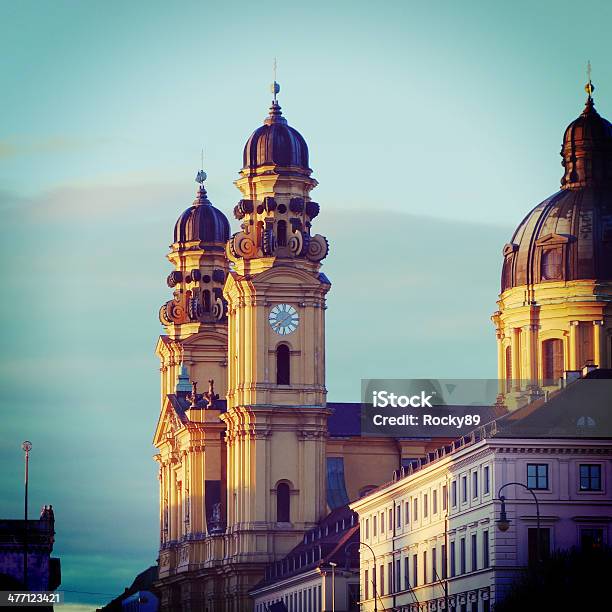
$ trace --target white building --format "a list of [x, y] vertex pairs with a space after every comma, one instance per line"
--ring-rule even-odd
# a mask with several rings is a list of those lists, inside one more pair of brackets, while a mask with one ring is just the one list
[[[592, 438], [584, 438], [584, 405], [579, 402], [565, 403], [560, 397], [546, 403], [541, 401], [519, 410], [433, 453], [401, 473], [395, 481], [381, 487], [349, 506], [359, 514], [361, 541], [373, 549], [362, 546], [360, 560], [361, 610], [374, 610], [375, 588], [378, 610], [488, 612], [517, 574], [537, 557], [537, 525], [536, 506], [530, 491], [513, 484], [503, 489], [510, 526], [504, 533], [495, 524], [500, 515], [499, 488], [508, 483], [517, 482], [529, 487], [539, 500], [541, 555], [575, 546], [591, 546], [612, 542], [610, 523], [612, 515], [612, 442], [606, 405], [589, 406], [587, 421], [604, 427], [591, 432]], [[547, 437], [542, 429], [536, 438], [533, 433], [542, 425], [555, 425], [556, 437]]]

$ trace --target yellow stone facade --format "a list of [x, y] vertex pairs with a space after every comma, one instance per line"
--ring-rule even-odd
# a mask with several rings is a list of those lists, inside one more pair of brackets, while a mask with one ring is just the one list
[[539, 283], [529, 288], [519, 287], [503, 292], [498, 302], [499, 309], [492, 318], [496, 328], [498, 355], [498, 378], [500, 382], [500, 394], [526, 398], [532, 390], [536, 392], [557, 386], [559, 381], [545, 374], [545, 341], [557, 339], [561, 342], [562, 363], [560, 377], [566, 371], [581, 371], [585, 366], [594, 365], [603, 368], [611, 368], [612, 332], [612, 283], [603, 285], [594, 281], [575, 281], [568, 283]]

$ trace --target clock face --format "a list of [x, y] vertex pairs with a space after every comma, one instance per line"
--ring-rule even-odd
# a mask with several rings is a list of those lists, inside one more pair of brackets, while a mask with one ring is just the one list
[[286, 304], [278, 304], [270, 309], [269, 320], [270, 325], [274, 331], [280, 335], [289, 335], [297, 329], [299, 322], [299, 314], [293, 306]]

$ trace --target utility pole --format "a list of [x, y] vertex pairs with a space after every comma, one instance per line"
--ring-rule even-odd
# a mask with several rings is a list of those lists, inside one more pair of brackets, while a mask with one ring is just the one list
[[24, 499], [24, 553], [23, 576], [24, 588], [28, 591], [28, 490], [29, 468], [29, 453], [32, 448], [32, 443], [26, 440], [22, 444], [22, 448], [25, 453], [25, 466]]

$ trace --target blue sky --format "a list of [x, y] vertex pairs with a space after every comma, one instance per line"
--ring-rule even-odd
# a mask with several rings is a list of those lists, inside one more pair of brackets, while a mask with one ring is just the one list
[[[33, 440], [31, 510], [52, 502], [58, 515], [56, 553], [62, 558], [65, 590], [116, 594], [157, 557], [157, 486], [151, 441], [159, 408], [157, 363], [152, 351], [159, 331], [158, 306], [168, 298], [166, 254], [174, 221], [193, 199], [200, 148], [204, 146], [209, 196], [228, 216], [240, 195], [232, 184], [240, 167], [243, 144], [267, 113], [273, 58], [277, 57], [283, 112], [309, 143], [314, 174], [321, 184], [312, 195], [322, 206], [315, 230], [328, 236], [332, 249], [323, 269], [333, 281], [328, 313], [328, 384], [330, 400], [356, 400], [362, 377], [493, 377], [496, 371], [494, 334], [489, 320], [498, 292], [501, 248], [528, 210], [558, 188], [561, 171], [559, 152], [564, 127], [583, 109], [586, 60], [591, 59], [597, 109], [612, 116], [612, 83], [609, 2], [527, 2], [153, 2], [0, 2], [0, 77], [2, 81], [0, 124], [0, 194], [4, 329], [0, 369], [0, 517], [18, 517], [21, 511], [22, 439]], [[69, 601], [91, 606], [109, 597], [71, 593]]]

